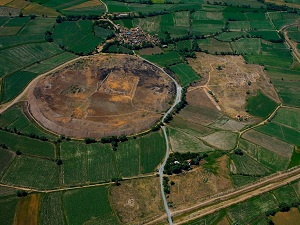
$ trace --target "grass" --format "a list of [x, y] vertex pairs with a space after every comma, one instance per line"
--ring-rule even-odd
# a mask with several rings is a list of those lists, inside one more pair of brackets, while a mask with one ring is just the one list
[[62, 192], [53, 192], [55, 193], [44, 194], [46, 195], [42, 196], [40, 210], [40, 218], [39, 223], [42, 225], [60, 225], [65, 223], [64, 218], [64, 213], [62, 199]]
[[50, 134], [44, 131], [44, 130], [34, 123], [27, 118], [22, 109], [23, 105], [21, 104], [15, 104], [3, 112], [0, 117], [0, 127], [4, 128], [5, 127], [12, 129], [16, 128], [17, 130], [27, 134], [33, 133], [39, 136], [43, 136], [46, 137], [51, 140], [56, 140], [57, 137]]
[[264, 176], [270, 173], [270, 170], [265, 167], [264, 166], [245, 154], [241, 156], [239, 155], [233, 154], [230, 157], [232, 161], [233, 160], [236, 170], [235, 171], [231, 171], [235, 174], [241, 175], [258, 176]]
[[67, 223], [75, 225], [88, 224], [118, 224], [118, 222], [110, 205], [108, 198], [108, 193], [107, 186], [102, 186], [98, 187], [88, 188], [83, 189], [65, 192], [63, 196], [63, 202], [66, 215]]
[[24, 153], [31, 155], [41, 156], [43, 157], [54, 158], [54, 154], [55, 150], [54, 145], [48, 142], [38, 140], [34, 139], [24, 136], [18, 135], [11, 133], [3, 131], [0, 131], [0, 143], [3, 143], [7, 145], [11, 150], [16, 151], [18, 150]]
[[182, 86], [188, 86], [195, 81], [196, 81], [202, 78], [188, 65], [184, 63], [179, 63], [181, 64], [177, 64], [170, 67], [170, 70], [174, 72], [178, 77]]
[[63, 161], [62, 169], [63, 171], [63, 184], [74, 184], [94, 182], [107, 181], [114, 177], [118, 176], [117, 168], [116, 166], [114, 154], [109, 144], [104, 145], [98, 143], [86, 145], [85, 143], [81, 142], [63, 142], [61, 145], [61, 158]]
[[7, 49], [0, 50], [1, 55], [0, 58], [0, 64], [2, 68], [0, 72], [0, 77], [12, 73], [28, 66], [39, 61], [41, 61], [51, 57], [62, 52], [60, 48], [54, 44], [46, 42], [48, 43], [38, 43], [26, 44], [19, 46], [12, 47]]
[[17, 157], [4, 176], [1, 181], [6, 184], [20, 186], [29, 187], [33, 188], [46, 189], [53, 188], [58, 186], [58, 167], [55, 162], [39, 158], [24, 156], [23, 155]]
[[278, 104], [276, 102], [265, 95], [260, 91], [259, 90], [256, 96], [251, 96], [247, 99], [247, 103], [245, 107], [246, 111], [248, 111], [251, 115], [259, 117], [266, 118], [275, 110]]
[[5, 171], [6, 169], [10, 164], [14, 158], [15, 156], [11, 151], [4, 149], [0, 148], [0, 175], [2, 175]]
[[14, 224], [14, 219], [16, 207], [18, 203], [18, 198], [15, 196], [11, 197], [5, 198], [0, 198], [0, 208], [1, 206], [0, 215], [0, 224]]
[[143, 55], [142, 57], [148, 60], [161, 66], [166, 66], [172, 64], [181, 62], [181, 57], [177, 52], [173, 51], [165, 53], [156, 55]]
[[3, 86], [1, 99], [1, 103], [9, 102], [10, 101], [16, 97], [23, 91], [30, 81], [34, 79], [37, 75], [38, 74], [26, 71], [19, 71], [14, 73], [13, 73], [8, 76], [5, 77], [3, 81], [4, 85]]

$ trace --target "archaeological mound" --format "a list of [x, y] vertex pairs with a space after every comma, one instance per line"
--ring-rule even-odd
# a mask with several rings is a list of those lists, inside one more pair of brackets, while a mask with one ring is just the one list
[[135, 134], [147, 130], [156, 123], [170, 106], [175, 91], [175, 87], [171, 79], [156, 67], [134, 56], [122, 55], [99, 55], [77, 60], [76, 62], [38, 80], [35, 85], [29, 92], [28, 96], [31, 114], [44, 127], [56, 133], [78, 138], [89, 137], [101, 137], [114, 135], [118, 136], [123, 134], [128, 135]]

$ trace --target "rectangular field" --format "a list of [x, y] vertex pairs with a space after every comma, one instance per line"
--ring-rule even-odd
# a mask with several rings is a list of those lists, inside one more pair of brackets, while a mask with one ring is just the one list
[[90, 224], [108, 224], [115, 225], [119, 224], [116, 218], [112, 209], [111, 209], [108, 197], [108, 186], [101, 186], [99, 187], [95, 187], [82, 189], [78, 190], [68, 191], [63, 194], [63, 200], [64, 208], [66, 215], [67, 223], [75, 225]]
[[58, 176], [59, 172], [58, 171], [58, 166], [54, 161], [42, 159], [40, 158], [24, 156], [23, 155], [17, 157], [6, 173], [4, 177], [2, 177], [1, 181], [6, 184], [35, 188], [46, 189], [57, 187], [59, 179]]
[[161, 66], [165, 66], [176, 63], [181, 62], [181, 57], [177, 52], [173, 51], [165, 53], [156, 55], [143, 55], [144, 58], [148, 60]]

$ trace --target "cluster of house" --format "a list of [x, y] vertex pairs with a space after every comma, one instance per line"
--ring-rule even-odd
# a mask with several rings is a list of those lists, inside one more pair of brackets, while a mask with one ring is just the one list
[[133, 46], [146, 47], [145, 45], [150, 45], [155, 46], [159, 44], [160, 42], [158, 38], [152, 35], [146, 33], [139, 27], [129, 29], [121, 26], [117, 26], [119, 27], [119, 33], [116, 34], [117, 38], [117, 39], [119, 42]]

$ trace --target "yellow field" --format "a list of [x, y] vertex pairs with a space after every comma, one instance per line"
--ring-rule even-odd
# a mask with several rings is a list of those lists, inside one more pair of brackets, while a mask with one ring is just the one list
[[98, 0], [89, 0], [89, 1], [76, 5], [66, 9], [64, 10], [71, 10], [78, 9], [82, 8], [91, 7], [102, 5], [102, 3]]
[[15, 8], [22, 9], [28, 5], [29, 3], [29, 1], [21, 0], [15, 0], [11, 1], [9, 4], [5, 5], [13, 8]]
[[14, 225], [37, 225], [38, 223], [38, 216], [40, 200], [40, 194], [34, 194], [27, 196], [20, 199], [17, 206], [17, 209], [15, 217]]
[[300, 220], [300, 214], [297, 208], [293, 208], [288, 212], [280, 212], [276, 213], [274, 217], [271, 217], [272, 221], [276, 224], [274, 225], [298, 225]]
[[12, 1], [13, 0], [0, 0], [0, 6], [3, 6]]
[[53, 9], [40, 5], [36, 3], [31, 3], [25, 7], [22, 11], [22, 12], [24, 15], [28, 15], [32, 14], [40, 16], [42, 15], [51, 16], [49, 17], [53, 16], [54, 17], [59, 15], [60, 14]]

